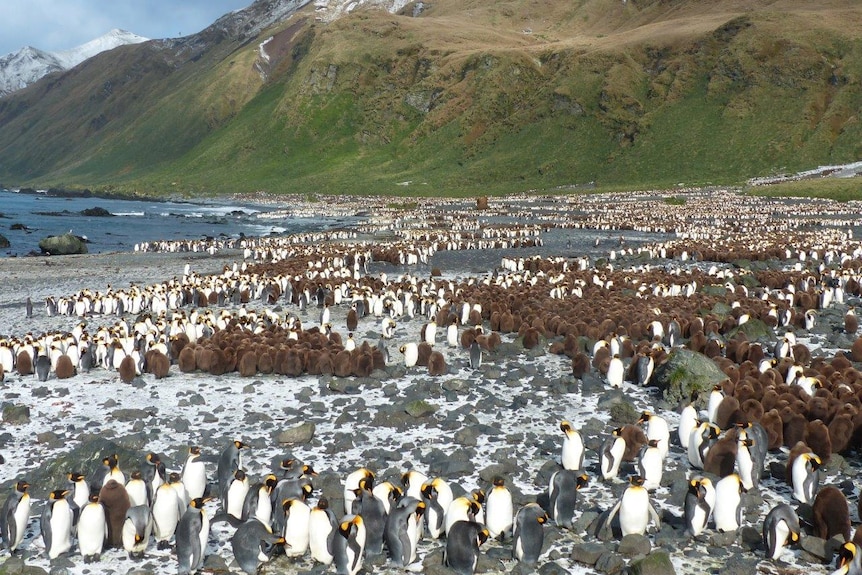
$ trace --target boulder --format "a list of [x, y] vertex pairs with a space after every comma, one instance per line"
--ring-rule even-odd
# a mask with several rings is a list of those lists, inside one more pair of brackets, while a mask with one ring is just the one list
[[629, 567], [629, 572], [633, 575], [675, 575], [676, 572], [668, 553], [663, 551], [654, 551], [642, 559], [633, 562]]
[[277, 435], [276, 441], [281, 444], [301, 444], [308, 443], [313, 437], [316, 430], [316, 425], [312, 422], [305, 422], [294, 427], [284, 430]]
[[0, 249], [7, 248], [11, 245], [9, 241], [6, 237], [1, 234], [0, 235]]
[[86, 254], [88, 251], [86, 244], [83, 239], [70, 233], [57, 236], [49, 236], [43, 239], [39, 243], [39, 247], [42, 253], [50, 255]]
[[665, 362], [656, 368], [652, 381], [652, 385], [658, 387], [662, 392], [665, 401], [674, 406], [679, 404], [683, 400], [691, 398], [693, 393], [697, 392], [699, 396], [699, 403], [705, 404], [709, 392], [713, 386], [722, 382], [727, 377], [712, 360], [700, 353], [678, 347], [671, 352]]
[[81, 211], [81, 215], [85, 216], [94, 217], [111, 217], [114, 215], [105, 209], [100, 207], [94, 207], [92, 208], [88, 208]]

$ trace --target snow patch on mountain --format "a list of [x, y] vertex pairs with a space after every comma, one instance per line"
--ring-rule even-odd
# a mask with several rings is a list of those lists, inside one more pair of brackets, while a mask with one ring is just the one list
[[328, 22], [336, 19], [361, 7], [378, 7], [386, 10], [391, 13], [398, 12], [411, 2], [409, 0], [315, 0], [314, 5], [317, 19]]
[[51, 73], [65, 71], [102, 52], [124, 45], [140, 43], [149, 39], [120, 29], [115, 29], [100, 37], [68, 50], [51, 52], [28, 46], [0, 58], [0, 97], [24, 88]]

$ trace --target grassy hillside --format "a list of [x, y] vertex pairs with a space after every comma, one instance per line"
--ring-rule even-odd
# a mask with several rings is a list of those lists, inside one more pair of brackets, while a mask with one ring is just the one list
[[[0, 102], [0, 181], [9, 184], [62, 185], [138, 193], [201, 194], [260, 190], [303, 193], [456, 194], [499, 193], [585, 184], [619, 187], [738, 182], [752, 176], [857, 160], [862, 156], [862, 131], [857, 113], [862, 107], [862, 7], [855, 1], [631, 0], [555, 0], [494, 2], [438, 0], [416, 18], [410, 5], [399, 16], [366, 9], [326, 25], [303, 13], [254, 39], [207, 38], [169, 49], [157, 43], [110, 52], [60, 78], [48, 79]], [[257, 44], [271, 35], [268, 63], [260, 59]]]

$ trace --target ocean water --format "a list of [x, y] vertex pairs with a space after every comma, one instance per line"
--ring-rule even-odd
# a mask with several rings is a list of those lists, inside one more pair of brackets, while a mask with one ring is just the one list
[[[27, 194], [0, 190], [0, 233], [10, 241], [11, 246], [0, 251], [0, 257], [24, 256], [31, 252], [39, 252], [38, 242], [45, 237], [69, 232], [87, 238], [89, 253], [120, 251], [132, 251], [136, 243], [154, 240], [220, 238], [288, 233], [343, 227], [354, 222], [349, 218], [308, 217], [276, 219], [259, 217], [277, 208], [268, 205], [249, 203], [227, 203], [216, 200], [205, 203], [167, 202], [93, 198], [66, 198]], [[106, 217], [84, 216], [80, 212], [96, 207], [102, 208], [114, 215]], [[17, 224], [23, 225], [25, 229], [11, 229]]]

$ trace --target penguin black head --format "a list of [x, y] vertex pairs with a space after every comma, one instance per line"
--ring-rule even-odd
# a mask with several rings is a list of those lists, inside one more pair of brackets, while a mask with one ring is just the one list
[[489, 531], [484, 528], [477, 532], [477, 537], [478, 543], [480, 546], [484, 543], [489, 539], [490, 535]]
[[52, 501], [64, 499], [70, 492], [69, 490], [65, 489], [58, 489], [50, 492], [49, 496], [49, 500], [53, 500]]
[[67, 476], [68, 480], [74, 483], [75, 483], [85, 478], [86, 477], [82, 474], [78, 472], [71, 472], [67, 474]]
[[239, 481], [242, 481], [246, 479], [246, 473], [241, 469], [237, 469], [234, 474], [234, 478]]
[[200, 497], [202, 498], [196, 498], [191, 500], [189, 503], [190, 506], [196, 509], [200, 509], [204, 508], [205, 498]]
[[200, 455], [201, 453], [201, 448], [198, 446], [193, 446], [189, 447], [189, 454], [192, 455]]
[[614, 429], [611, 432], [613, 436], [617, 437], [621, 436], [622, 432], [622, 428], [620, 427], [618, 427]]
[[545, 523], [549, 520], [549, 516], [546, 512], [536, 517], [537, 522], [541, 525]]
[[91, 493], [88, 497], [88, 501], [91, 503], [98, 503], [99, 501], [99, 494], [97, 493]]
[[238, 449], [249, 448], [250, 446], [238, 440], [234, 440], [233, 443], [237, 450]]
[[689, 492], [696, 495], [700, 498], [702, 493], [700, 489], [701, 485], [701, 481], [697, 478], [689, 480], [688, 491]]
[[806, 458], [807, 457], [811, 466], [814, 471], [818, 470], [822, 463], [821, 459], [817, 455], [813, 454], [806, 454]]
[[425, 498], [431, 499], [434, 489], [434, 487], [431, 482], [423, 484], [421, 489], [421, 493]]
[[311, 465], [305, 464], [307, 465], [303, 465], [302, 470], [303, 475], [306, 475], [317, 476], [318, 474], [313, 468]]
[[659, 440], [657, 439], [652, 439], [648, 441], [647, 445], [650, 447], [657, 448], [659, 443]]
[[485, 502], [485, 494], [483, 490], [479, 489], [472, 492], [472, 497], [475, 502], [480, 505]]
[[317, 509], [324, 510], [329, 508], [329, 503], [327, 498], [322, 496], [318, 499], [317, 508]]
[[504, 487], [505, 485], [505, 480], [502, 476], [497, 476], [493, 478], [493, 483], [494, 487]]
[[567, 433], [573, 429], [572, 424], [568, 421], [565, 420], [560, 423], [560, 429], [565, 433]]
[[303, 499], [307, 500], [310, 495], [312, 494], [313, 490], [313, 486], [309, 483], [305, 483], [302, 487], [302, 493]]
[[19, 493], [24, 493], [29, 489], [30, 485], [27, 481], [20, 481], [16, 483], [16, 488], [15, 486], [16, 491], [21, 492]]
[[132, 479], [138, 480], [142, 479], [142, 474], [140, 470], [136, 470], [131, 472], [130, 477]]
[[855, 543], [851, 542], [848, 542], [843, 545], [839, 551], [836, 566], [839, 570], [847, 565], [851, 564], [858, 553], [859, 549]]
[[291, 506], [294, 499], [290, 498], [282, 500], [282, 508], [286, 513], [288, 510]]
[[629, 481], [632, 486], [638, 487], [642, 486], [645, 480], [646, 479], [642, 476], [638, 475], [633, 475], [629, 477]]
[[273, 489], [277, 483], [278, 479], [275, 475], [271, 474], [266, 476], [264, 483], [269, 490]]
[[156, 453], [150, 452], [146, 455], [146, 461], [151, 464], [156, 465], [161, 462], [160, 458]]
[[426, 504], [422, 501], [419, 501], [416, 506], [416, 511], [415, 511], [417, 518], [421, 517], [424, 513], [426, 508]]
[[638, 421], [639, 424], [644, 423], [648, 421], [652, 415], [652, 413], [648, 411], [643, 411]]
[[168, 483], [177, 483], [181, 482], [181, 477], [179, 473], [177, 472], [171, 472], [168, 476]]
[[589, 480], [589, 476], [585, 473], [584, 473], [577, 477], [576, 484], [576, 489], [578, 489], [579, 490], [587, 485]]

